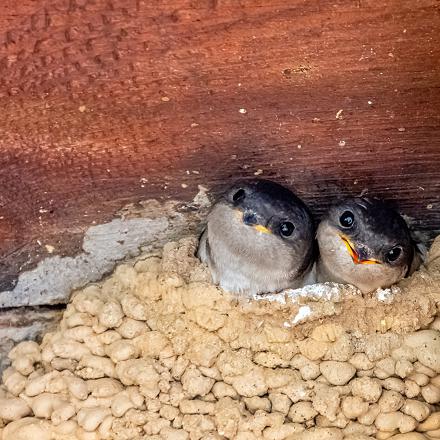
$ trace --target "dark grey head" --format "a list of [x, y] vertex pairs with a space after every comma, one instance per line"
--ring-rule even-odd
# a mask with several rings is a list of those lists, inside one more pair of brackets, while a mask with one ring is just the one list
[[296, 246], [299, 242], [308, 243], [306, 254], [311, 256], [313, 252], [314, 228], [312, 217], [306, 205], [290, 190], [272, 181], [260, 179], [252, 181], [237, 183], [223, 195], [223, 202], [239, 213], [239, 217], [243, 224], [264, 234], [271, 234], [277, 237], [287, 245]]
[[414, 245], [407, 224], [399, 214], [384, 203], [376, 199], [360, 198], [351, 198], [331, 207], [324, 221], [338, 233], [352, 259], [355, 264], [381, 264], [393, 267], [405, 267], [409, 269], [414, 256]]
[[332, 206], [327, 214], [320, 223], [317, 232], [317, 238], [319, 249], [319, 258], [317, 266], [317, 275], [318, 281], [333, 281], [352, 284], [358, 287], [364, 293], [372, 292], [380, 287], [389, 287], [407, 275], [413, 261], [415, 249], [408, 227], [402, 217], [395, 211], [379, 200], [363, 198], [351, 198]]
[[300, 287], [313, 263], [314, 252], [314, 229], [311, 215], [302, 201], [286, 188], [273, 182], [264, 180], [254, 180], [247, 182], [240, 182], [231, 187], [213, 207], [207, 218], [207, 226], [201, 238], [198, 253], [201, 260], [208, 265], [214, 282], [225, 290], [241, 294], [254, 294], [278, 292], [290, 287]]

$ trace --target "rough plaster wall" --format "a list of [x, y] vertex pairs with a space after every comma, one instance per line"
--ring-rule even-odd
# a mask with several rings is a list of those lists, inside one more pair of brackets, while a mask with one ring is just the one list
[[22, 306], [65, 303], [71, 291], [83, 286], [88, 282], [97, 280], [112, 269], [116, 262], [126, 257], [132, 257], [139, 253], [141, 246], [151, 242], [162, 233], [167, 230], [169, 223], [166, 218], [162, 217], [157, 219], [116, 219], [108, 223], [91, 227], [86, 233], [82, 247], [84, 252], [74, 257], [66, 257], [54, 256], [41, 261], [35, 269], [21, 274], [17, 284], [12, 291], [4, 291], [0, 293], [0, 307], [18, 307]]
[[0, 292], [0, 348], [0, 370], [7, 364], [6, 354], [16, 342], [26, 339], [37, 339], [57, 323], [62, 313], [62, 306], [57, 309], [43, 307], [49, 305], [61, 305], [67, 302], [72, 291], [94, 281], [98, 280], [111, 271], [118, 262], [135, 257], [142, 252], [152, 252], [162, 247], [165, 242], [200, 230], [210, 203], [205, 188], [200, 187], [199, 192], [190, 204], [181, 204], [171, 201], [163, 204], [153, 200], [144, 201], [124, 207], [111, 222], [90, 227], [85, 233], [82, 245], [83, 252], [73, 257], [52, 256], [41, 261], [34, 270], [23, 272], [20, 276], [18, 282], [13, 290]]

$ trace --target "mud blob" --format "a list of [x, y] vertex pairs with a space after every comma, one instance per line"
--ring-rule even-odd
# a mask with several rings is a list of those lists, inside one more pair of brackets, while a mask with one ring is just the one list
[[240, 301], [211, 284], [206, 270], [194, 256], [198, 241], [189, 238], [165, 245], [160, 257], [141, 257], [131, 264], [121, 264], [108, 279], [74, 293], [58, 329], [45, 336], [42, 343], [22, 342], [10, 352], [11, 367], [4, 371], [0, 388], [1, 440], [148, 439], [227, 439], [360, 440], [375, 439], [414, 440], [438, 438], [440, 430], [440, 324], [437, 306], [440, 302], [440, 240], [435, 241], [425, 266], [396, 287], [379, 291], [365, 298], [353, 287], [334, 284], [316, 285], [254, 300]]

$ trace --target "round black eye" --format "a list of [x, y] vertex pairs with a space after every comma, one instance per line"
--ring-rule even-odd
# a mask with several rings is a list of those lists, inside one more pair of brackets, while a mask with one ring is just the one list
[[279, 227], [281, 235], [286, 237], [291, 236], [295, 228], [294, 224], [290, 222], [282, 222]]
[[401, 254], [402, 253], [402, 249], [400, 246], [396, 246], [386, 253], [386, 260], [389, 262], [393, 262], [397, 260]]
[[234, 193], [232, 197], [232, 199], [234, 202], [238, 202], [244, 199], [246, 194], [245, 195], [245, 191], [242, 189], [240, 189]]
[[353, 213], [349, 211], [345, 211], [340, 217], [339, 221], [340, 221], [341, 226], [342, 226], [345, 228], [350, 228], [354, 223], [354, 217]]

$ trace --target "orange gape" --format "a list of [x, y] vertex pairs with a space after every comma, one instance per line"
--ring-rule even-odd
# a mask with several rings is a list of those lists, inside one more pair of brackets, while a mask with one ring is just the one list
[[352, 244], [349, 239], [342, 235], [340, 237], [346, 246], [349, 253], [352, 258], [354, 263], [357, 264], [381, 264], [381, 262], [377, 260], [373, 259], [365, 259], [367, 260], [360, 259], [359, 255], [355, 248]]

